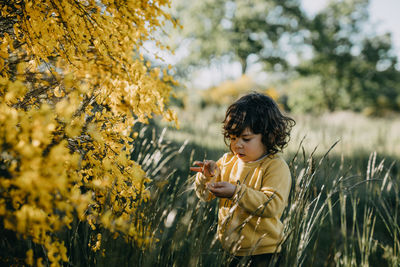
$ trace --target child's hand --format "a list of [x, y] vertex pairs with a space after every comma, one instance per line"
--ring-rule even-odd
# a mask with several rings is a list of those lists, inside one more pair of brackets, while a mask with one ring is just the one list
[[236, 189], [236, 186], [227, 182], [218, 182], [214, 183], [209, 183], [208, 186], [209, 191], [213, 193], [216, 196], [222, 198], [231, 198], [233, 195]]
[[218, 166], [217, 165], [215, 161], [210, 160], [206, 160], [203, 162], [199, 161], [195, 161], [193, 164], [201, 167], [190, 167], [190, 170], [193, 171], [200, 172], [209, 179], [215, 176], [216, 175]]

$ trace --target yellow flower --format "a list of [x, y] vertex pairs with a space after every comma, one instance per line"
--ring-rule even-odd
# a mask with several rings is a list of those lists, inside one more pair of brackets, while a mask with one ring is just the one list
[[[140, 201], [138, 193], [149, 180], [140, 166], [129, 159], [129, 152], [120, 152], [131, 149], [129, 134], [130, 127], [138, 120], [145, 121], [155, 114], [163, 115], [164, 119], [177, 121], [175, 113], [167, 108], [174, 81], [167, 71], [154, 68], [139, 55], [134, 55], [134, 51], [139, 51], [142, 41], [152, 37], [153, 31], [159, 27], [161, 19], [172, 19], [161, 7], [168, 5], [169, 1], [151, 1], [151, 5], [133, 0], [105, 2], [107, 13], [94, 1], [53, 1], [51, 6], [47, 0], [38, 3], [28, 0], [18, 7], [16, 1], [10, 1], [6, 3], [16, 8], [5, 8], [4, 4], [0, 4], [2, 15], [16, 18], [10, 33], [1, 33], [0, 40], [0, 144], [4, 149], [1, 154], [6, 166], [5, 172], [12, 178], [0, 177], [0, 186], [4, 189], [0, 194], [0, 212], [5, 228], [20, 233], [22, 237], [44, 246], [51, 266], [56, 266], [68, 260], [66, 247], [53, 234], [60, 229], [71, 226], [75, 213], [81, 221], [87, 220], [91, 226], [128, 235], [130, 216]], [[41, 257], [35, 261], [33, 251], [29, 249], [26, 261], [28, 265], [43, 265]], [[143, 191], [140, 196], [144, 199], [148, 198], [149, 192]], [[130, 12], [145, 7], [147, 12]], [[91, 14], [92, 21], [88, 23], [86, 14]], [[146, 239], [138, 230], [134, 233]], [[104, 213], [109, 207], [113, 208]], [[12, 57], [12, 61], [5, 60]]]
[[26, 264], [32, 266], [34, 262], [33, 255], [33, 250], [31, 249], [27, 251], [26, 254], [26, 261], [25, 259]]

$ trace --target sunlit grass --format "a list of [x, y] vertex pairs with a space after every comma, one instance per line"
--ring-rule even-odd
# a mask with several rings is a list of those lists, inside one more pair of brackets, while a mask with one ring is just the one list
[[[297, 123], [292, 132], [291, 141], [284, 154], [285, 158], [291, 163], [294, 184], [288, 208], [285, 214], [286, 240], [283, 246], [284, 266], [372, 266], [378, 263], [382, 265], [395, 266], [399, 264], [399, 238], [398, 215], [399, 195], [398, 191], [399, 181], [398, 162], [394, 160], [400, 156], [400, 120], [397, 116], [382, 118], [372, 118], [350, 112], [338, 112], [319, 116], [309, 115], [293, 115]], [[225, 111], [224, 107], [211, 107], [195, 112], [182, 111], [180, 115], [182, 128], [177, 132], [172, 129], [166, 137], [177, 143], [188, 140], [190, 146], [209, 154], [211, 149], [217, 149], [221, 153], [227, 150], [221, 131], [221, 123]]]
[[[322, 114], [324, 115], [291, 115], [296, 121], [296, 126], [292, 129], [291, 140], [285, 151], [288, 154], [295, 153], [301, 141], [305, 150], [309, 153], [317, 147], [316, 154], [321, 155], [325, 153], [333, 144], [339, 141], [331, 153], [337, 155], [345, 155], [350, 156], [361, 153], [368, 154], [375, 151], [379, 154], [400, 157], [400, 116], [392, 115], [392, 117], [376, 118], [369, 117], [351, 112], [341, 111], [341, 112]], [[225, 107], [215, 107], [211, 106], [204, 109], [198, 109], [189, 107], [185, 110], [179, 110], [178, 115], [181, 122], [181, 129], [178, 130], [170, 129], [166, 137], [179, 143], [187, 140], [197, 146], [207, 149], [227, 149], [223, 139], [221, 124], [225, 111]]]
[[[398, 208], [400, 203], [399, 196], [399, 179], [395, 164], [381, 159], [374, 153], [367, 156], [365, 164], [349, 169], [345, 157], [334, 156], [327, 150], [324, 155], [317, 155], [315, 151], [307, 152], [301, 143], [297, 151], [288, 158], [293, 178], [293, 184], [288, 206], [284, 213], [285, 235], [283, 244], [281, 266], [376, 266], [396, 266], [399, 262], [399, 245]], [[193, 190], [193, 178], [188, 171], [191, 161], [201, 155], [194, 151], [200, 148], [192, 145], [178, 146], [166, 139], [168, 131], [147, 131], [147, 138], [144, 129], [136, 142], [144, 145], [133, 157], [138, 160], [143, 159], [142, 164], [149, 167], [146, 171], [150, 174], [154, 173], [153, 182], [148, 186], [152, 193], [152, 199], [143, 206], [142, 212], [146, 213], [147, 224], [152, 225], [156, 240], [151, 248], [143, 249], [129, 245], [115, 247], [116, 241], [108, 242], [105, 247], [114, 244], [110, 254], [97, 257], [97, 261], [103, 265], [114, 265], [128, 260], [138, 266], [224, 266], [229, 260], [231, 256], [222, 250], [216, 237], [217, 216], [216, 201], [205, 203], [198, 200]], [[150, 157], [155, 154], [161, 155], [157, 157]]]
[[[391, 160], [396, 157], [383, 158], [379, 153], [353, 154], [339, 155], [340, 142], [324, 150], [324, 146], [312, 149], [307, 147], [308, 136], [302, 141], [297, 141], [294, 135], [292, 142], [297, 143], [297, 149], [291, 148], [285, 154], [292, 174], [293, 182], [289, 202], [283, 216], [285, 228], [281, 266], [398, 266], [400, 262], [400, 243], [399, 210], [400, 206], [398, 162]], [[136, 211], [144, 214], [142, 224], [150, 227], [154, 242], [150, 247], [139, 246], [133, 242], [118, 238], [102, 229], [93, 230], [86, 224], [77, 222], [60, 234], [66, 242], [70, 261], [66, 266], [208, 266], [225, 266], [231, 257], [221, 248], [216, 236], [217, 218], [217, 201], [203, 203], [196, 197], [193, 188], [193, 174], [188, 171], [192, 161], [206, 157], [216, 158], [227, 149], [221, 138], [217, 141], [217, 134], [211, 136], [207, 120], [203, 120], [202, 124], [193, 117], [193, 124], [183, 124], [182, 132], [187, 133], [190, 138], [179, 140], [184, 136], [178, 136], [174, 130], [161, 129], [156, 126], [146, 127], [137, 124], [138, 136], [135, 140], [132, 158], [142, 165], [147, 174], [153, 180], [145, 186], [151, 193], [151, 198]], [[99, 234], [103, 237], [99, 249], [94, 251], [87, 246], [96, 241], [91, 238]], [[21, 246], [21, 241], [15, 241], [14, 247]], [[342, 124], [331, 121], [331, 127]], [[29, 246], [29, 240], [25, 240], [23, 246]], [[202, 142], [205, 138], [210, 140], [206, 145]], [[214, 122], [215, 130], [219, 127], [219, 123]], [[397, 126], [388, 121], [392, 128]], [[311, 120], [305, 126], [316, 122]], [[132, 223], [136, 223], [134, 213]], [[219, 142], [218, 147], [212, 142]], [[298, 128], [302, 125], [298, 120]], [[195, 116], [205, 115], [200, 113]]]
[[339, 141], [332, 153], [337, 154], [350, 155], [361, 152], [368, 153], [376, 151], [377, 153], [393, 156], [400, 156], [400, 116], [377, 118], [367, 117], [361, 114], [341, 111], [342, 112], [328, 113], [320, 116], [306, 115], [294, 115], [297, 125], [293, 128], [292, 139], [288, 147], [288, 151], [294, 151], [303, 137], [307, 137], [303, 144], [309, 152], [317, 146], [320, 153], [327, 150], [334, 142]]

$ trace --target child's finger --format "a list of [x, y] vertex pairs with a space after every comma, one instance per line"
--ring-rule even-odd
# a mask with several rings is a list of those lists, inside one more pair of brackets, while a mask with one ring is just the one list
[[216, 183], [212, 183], [211, 186], [215, 189], [219, 188], [223, 188], [225, 186], [223, 182], [214, 182]]
[[219, 195], [220, 197], [220, 195], [223, 190], [222, 188], [217, 188], [211, 185], [211, 186], [208, 187], [209, 191], [218, 197]]
[[208, 182], [207, 187], [209, 190], [210, 191], [213, 193], [214, 193], [216, 189], [214, 187], [214, 183], [209, 183]]
[[195, 165], [200, 166], [204, 166], [204, 162], [200, 161], [196, 161], [192, 163]]
[[201, 167], [190, 167], [190, 170], [193, 171], [198, 172], [202, 172], [203, 170], [203, 168]]
[[211, 192], [211, 190], [215, 191], [220, 189], [222, 187], [218, 185], [217, 186], [218, 182], [210, 182], [209, 184], [208, 182], [208, 187], [210, 190]]

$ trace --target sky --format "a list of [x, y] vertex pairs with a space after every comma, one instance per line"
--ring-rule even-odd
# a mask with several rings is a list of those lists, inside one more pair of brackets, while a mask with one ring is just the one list
[[[372, 22], [378, 33], [392, 32], [392, 41], [399, 59], [400, 61], [400, 13], [399, 15], [400, 7], [400, 0], [370, 0], [370, 17]], [[311, 15], [315, 14], [318, 11], [326, 6], [329, 0], [302, 0], [303, 4], [303, 8]]]

